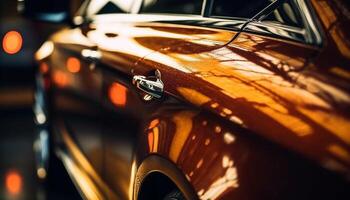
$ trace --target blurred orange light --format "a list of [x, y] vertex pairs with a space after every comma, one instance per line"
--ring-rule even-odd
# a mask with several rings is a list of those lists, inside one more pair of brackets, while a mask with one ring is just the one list
[[6, 33], [3, 39], [2, 44], [4, 51], [9, 54], [15, 54], [20, 51], [22, 47], [23, 41], [22, 37], [20, 33], [16, 31], [10, 31]]
[[68, 79], [67, 75], [63, 72], [59, 71], [55, 71], [57, 72], [54, 72], [53, 79], [56, 85], [60, 87], [65, 87], [68, 83]]
[[118, 83], [113, 83], [110, 88], [109, 91], [109, 95], [110, 101], [114, 104], [118, 106], [124, 106], [126, 105], [127, 97], [127, 88], [124, 86]]
[[80, 61], [76, 58], [74, 57], [70, 57], [67, 59], [66, 66], [69, 72], [74, 73], [78, 73], [80, 71], [81, 67]]
[[19, 193], [21, 191], [22, 187], [22, 178], [18, 172], [15, 171], [7, 173], [5, 183], [6, 181], [6, 188], [9, 193], [15, 195]]
[[47, 73], [49, 69], [48, 65], [44, 62], [42, 64], [41, 62], [39, 69], [42, 74], [46, 74]]

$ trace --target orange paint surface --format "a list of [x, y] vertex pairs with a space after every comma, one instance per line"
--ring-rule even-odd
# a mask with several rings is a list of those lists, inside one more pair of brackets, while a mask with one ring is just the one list
[[21, 49], [22, 47], [23, 41], [22, 37], [20, 33], [16, 31], [8, 31], [10, 32], [6, 33], [3, 39], [2, 44], [4, 51], [9, 54], [14, 54], [18, 53]]
[[77, 73], [79, 72], [81, 68], [81, 64], [79, 60], [77, 58], [73, 57], [69, 57], [67, 60], [66, 65], [68, 71], [72, 73]]
[[149, 127], [147, 128], [151, 129], [155, 127], [159, 124], [159, 119], [155, 119], [151, 121]]
[[113, 83], [110, 88], [109, 91], [109, 98], [112, 103], [117, 106], [124, 106], [126, 105], [127, 97], [127, 88], [124, 86], [118, 83]]
[[12, 172], [7, 173], [5, 182], [7, 191], [11, 194], [15, 195], [19, 193], [21, 191], [22, 187], [22, 178], [18, 172], [14, 171]]
[[148, 134], [148, 138], [149, 152], [152, 152], [153, 151], [154, 137], [153, 132], [149, 132]]

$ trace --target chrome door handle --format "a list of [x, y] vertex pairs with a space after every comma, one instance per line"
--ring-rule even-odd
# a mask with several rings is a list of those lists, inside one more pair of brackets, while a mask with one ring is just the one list
[[102, 56], [101, 52], [97, 50], [85, 49], [84, 48], [81, 52], [82, 57], [92, 62], [96, 62], [100, 60]]
[[144, 100], [148, 100], [147, 101], [152, 99], [155, 98], [159, 99], [162, 98], [164, 89], [164, 85], [161, 79], [161, 75], [159, 70], [156, 70], [154, 76], [144, 77], [146, 76], [137, 75], [133, 76], [133, 78], [132, 83], [139, 89], [146, 93], [145, 97], [144, 95]]

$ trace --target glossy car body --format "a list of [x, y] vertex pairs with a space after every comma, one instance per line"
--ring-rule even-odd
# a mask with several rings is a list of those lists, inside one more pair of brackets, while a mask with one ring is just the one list
[[[48, 148], [44, 143], [52, 136], [56, 151], [84, 198], [89, 199], [153, 199], [150, 189], [159, 187], [159, 182], [179, 189], [187, 199], [336, 199], [349, 196], [350, 158], [350, 69], [350, 37], [348, 9], [341, 0], [317, 1], [297, 1], [299, 8], [303, 9], [305, 27], [300, 29], [261, 22], [252, 22], [233, 42], [226, 44], [237, 32], [245, 20], [212, 18], [206, 15], [207, 6], [203, 6], [202, 16], [149, 14], [114, 14], [96, 15], [91, 20], [55, 33], [35, 54], [40, 64], [37, 77], [38, 83], [35, 110], [43, 150]], [[163, 98], [146, 99], [144, 93], [132, 84], [134, 75], [154, 76], [155, 70], [159, 70], [164, 87]], [[84, 16], [77, 15], [76, 21], [82, 20]]]

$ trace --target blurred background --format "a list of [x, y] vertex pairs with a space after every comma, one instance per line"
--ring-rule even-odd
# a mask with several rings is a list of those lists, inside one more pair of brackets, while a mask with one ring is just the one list
[[[62, 182], [55, 187], [48, 190], [41, 185], [37, 179], [34, 168], [34, 155], [33, 151], [34, 129], [34, 124], [32, 108], [34, 85], [34, 73], [36, 69], [36, 65], [33, 58], [34, 53], [53, 31], [62, 28], [58, 25], [41, 23], [26, 20], [17, 13], [17, 0], [0, 0], [0, 39], [1, 43], [0, 52], [0, 182], [0, 200], [31, 199], [79, 199], [77, 191], [73, 191], [74, 187], [70, 187], [71, 182], [65, 173], [62, 173]], [[76, 1], [77, 6], [81, 1]]]

